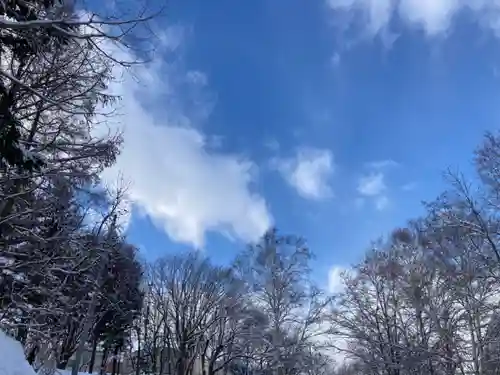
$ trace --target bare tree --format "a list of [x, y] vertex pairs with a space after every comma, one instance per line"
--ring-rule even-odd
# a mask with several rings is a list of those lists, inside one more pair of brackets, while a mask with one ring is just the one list
[[[185, 255], [163, 258], [157, 261], [150, 269], [148, 281], [148, 291], [145, 302], [141, 346], [142, 355], [149, 358], [149, 370], [153, 373], [166, 371], [180, 375], [186, 375], [193, 371], [194, 366], [200, 366], [201, 353], [212, 359], [213, 367], [220, 365], [217, 361], [221, 344], [217, 344], [216, 334], [230, 323], [228, 316], [238, 307], [240, 293], [237, 280], [233, 276], [231, 270], [213, 266], [197, 252]], [[207, 339], [211, 345], [206, 345]]]
[[[496, 310], [498, 283], [484, 260], [476, 233], [471, 233], [467, 227], [459, 224], [468, 212], [461, 211], [461, 205], [454, 204], [447, 208], [436, 203], [426, 219], [412, 224], [409, 228], [397, 230], [389, 240], [376, 243], [360, 264], [355, 267], [351, 275], [345, 275], [345, 289], [338, 297], [335, 312], [332, 316], [334, 332], [348, 344], [339, 349], [372, 373], [392, 375], [407, 374], [485, 374], [487, 357], [485, 351], [492, 339], [487, 333], [491, 315]], [[453, 216], [449, 213], [448, 208], [453, 208]], [[483, 236], [481, 244], [487, 242]], [[459, 221], [450, 221], [452, 217]]]
[[272, 369], [274, 374], [283, 375], [299, 374], [305, 369], [310, 348], [321, 349], [322, 340], [315, 340], [328, 332], [324, 325], [330, 301], [311, 281], [309, 263], [312, 255], [304, 240], [293, 236], [283, 236], [278, 234], [277, 230], [272, 229], [262, 237], [261, 241], [253, 245], [237, 259], [237, 266], [242, 278], [246, 280], [252, 289], [251, 299], [255, 306], [265, 312], [269, 320], [269, 326], [265, 336], [268, 346], [263, 365], [268, 369]]

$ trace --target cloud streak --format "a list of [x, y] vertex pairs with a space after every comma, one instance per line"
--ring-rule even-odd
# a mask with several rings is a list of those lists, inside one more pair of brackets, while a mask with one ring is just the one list
[[328, 7], [337, 12], [346, 12], [360, 16], [369, 35], [375, 35], [389, 30], [392, 21], [396, 19], [403, 22], [406, 26], [423, 30], [427, 35], [431, 37], [445, 34], [449, 30], [455, 16], [461, 12], [469, 12], [481, 26], [493, 31], [496, 35], [500, 36], [500, 1], [496, 0], [327, 0]]

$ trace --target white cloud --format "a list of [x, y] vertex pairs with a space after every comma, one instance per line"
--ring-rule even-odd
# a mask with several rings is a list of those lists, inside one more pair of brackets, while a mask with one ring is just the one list
[[[104, 180], [113, 182], [119, 172], [130, 182], [129, 194], [134, 206], [147, 215], [175, 241], [191, 244], [202, 248], [207, 231], [216, 231], [246, 241], [256, 240], [271, 224], [272, 219], [264, 198], [251, 190], [250, 185], [256, 177], [256, 167], [253, 162], [238, 155], [214, 151], [210, 146], [210, 138], [197, 129], [195, 120], [183, 111], [183, 98], [175, 92], [176, 82], [180, 81], [199, 86], [207, 85], [206, 75], [198, 71], [188, 72], [162, 65], [159, 60], [147, 66], [134, 67], [135, 80], [130, 74], [125, 74], [121, 82], [113, 85], [111, 92], [122, 96], [119, 111], [122, 115], [117, 119], [119, 123], [111, 124], [123, 130], [124, 142], [123, 149], [115, 165], [103, 173]], [[124, 53], [114, 50], [115, 55]], [[166, 46], [177, 43], [169, 42]]]
[[347, 268], [340, 266], [336, 265], [331, 267], [328, 274], [328, 289], [330, 293], [337, 293], [342, 292], [343, 288], [344, 288], [343, 284], [343, 280], [342, 277], [345, 272], [347, 272]]
[[475, 18], [481, 26], [485, 27], [500, 35], [500, 0], [495, 0], [326, 0], [332, 10], [352, 12], [362, 15], [365, 24], [370, 34], [374, 35], [384, 31], [388, 31], [391, 20], [396, 17], [410, 27], [415, 27], [423, 29], [427, 35], [432, 36], [441, 35], [447, 32], [452, 23], [454, 17], [461, 11], [471, 11]]
[[333, 156], [330, 150], [310, 148], [300, 148], [294, 158], [286, 159], [275, 159], [273, 162], [274, 166], [278, 169], [288, 183], [297, 190], [298, 194], [304, 198], [318, 200], [330, 197], [334, 194], [328, 182], [334, 171], [334, 167]]
[[206, 75], [202, 72], [198, 71], [188, 71], [186, 74], [186, 78], [187, 80], [195, 85], [202, 86], [206, 86], [208, 83], [208, 79]]
[[421, 27], [430, 35], [436, 35], [445, 32], [450, 26], [452, 18], [461, 6], [459, 0], [406, 0], [400, 2], [398, 11], [402, 19], [403, 19], [414, 25], [417, 25]]
[[381, 211], [388, 207], [389, 203], [389, 199], [386, 193], [387, 191], [387, 187], [385, 183], [385, 175], [380, 171], [375, 172], [371, 172], [368, 174], [361, 177], [358, 182], [357, 191], [361, 195], [362, 203], [366, 199], [372, 200], [377, 210]]
[[364, 176], [360, 178], [357, 189], [360, 194], [364, 196], [371, 197], [377, 196], [385, 192], [386, 186], [384, 180], [384, 174], [380, 172], [373, 172], [368, 175]]

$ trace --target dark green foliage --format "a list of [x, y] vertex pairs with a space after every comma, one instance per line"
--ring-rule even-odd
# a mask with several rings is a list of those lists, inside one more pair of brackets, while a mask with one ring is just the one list
[[[0, 81], [0, 167], [5, 165], [18, 168], [22, 171], [32, 172], [43, 167], [44, 163], [41, 158], [33, 154], [27, 155], [20, 143], [21, 137], [20, 129], [22, 125], [13, 109], [15, 96], [19, 90], [19, 84], [10, 82], [7, 86]], [[11, 55], [8, 59], [12, 58], [19, 62], [20, 67], [24, 66], [30, 59], [44, 51], [52, 51], [70, 42], [71, 38], [52, 27], [40, 27], [35, 26], [25, 29], [3, 28], [0, 33], [0, 61], [5, 56]], [[64, 7], [64, 0], [61, 5], [57, 0], [31, 0], [7, 0], [0, 3], [0, 16], [7, 17], [14, 22], [27, 22], [48, 19], [55, 10]], [[57, 25], [60, 30], [77, 31], [76, 27], [67, 24]], [[65, 18], [71, 19], [71, 15], [65, 15]], [[66, 6], [65, 11], [72, 10]]]
[[42, 158], [34, 153], [27, 154], [20, 146], [19, 142], [21, 137], [19, 130], [20, 126], [19, 122], [13, 119], [10, 113], [6, 113], [5, 117], [11, 117], [5, 120], [4, 127], [0, 132], [0, 155], [2, 159], [0, 161], [0, 167], [4, 167], [4, 163], [8, 166], [15, 167], [28, 172], [32, 172], [40, 169], [46, 165]]
[[143, 296], [140, 290], [140, 285], [142, 277], [142, 268], [135, 258], [136, 251], [134, 247], [123, 242], [110, 251], [110, 258], [105, 278], [104, 284], [102, 285], [101, 296], [98, 308], [98, 315], [101, 315], [94, 329], [94, 336], [101, 336], [106, 335], [112, 338], [119, 338], [121, 334], [129, 329], [132, 323], [139, 313], [142, 307]]

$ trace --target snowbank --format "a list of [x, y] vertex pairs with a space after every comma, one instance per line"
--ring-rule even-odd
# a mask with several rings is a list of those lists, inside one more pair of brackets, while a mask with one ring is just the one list
[[[55, 375], [71, 375], [72, 372], [71, 369], [61, 370], [62, 369], [58, 369], [55, 371]], [[78, 372], [78, 375], [90, 375], [92, 374], [90, 374], [86, 372]], [[94, 372], [92, 375], [96, 375], [100, 374], [98, 372]], [[0, 375], [2, 375], [1, 373]]]
[[0, 375], [36, 375], [34, 370], [26, 360], [22, 346], [19, 342], [8, 336], [2, 331], [0, 329]]

